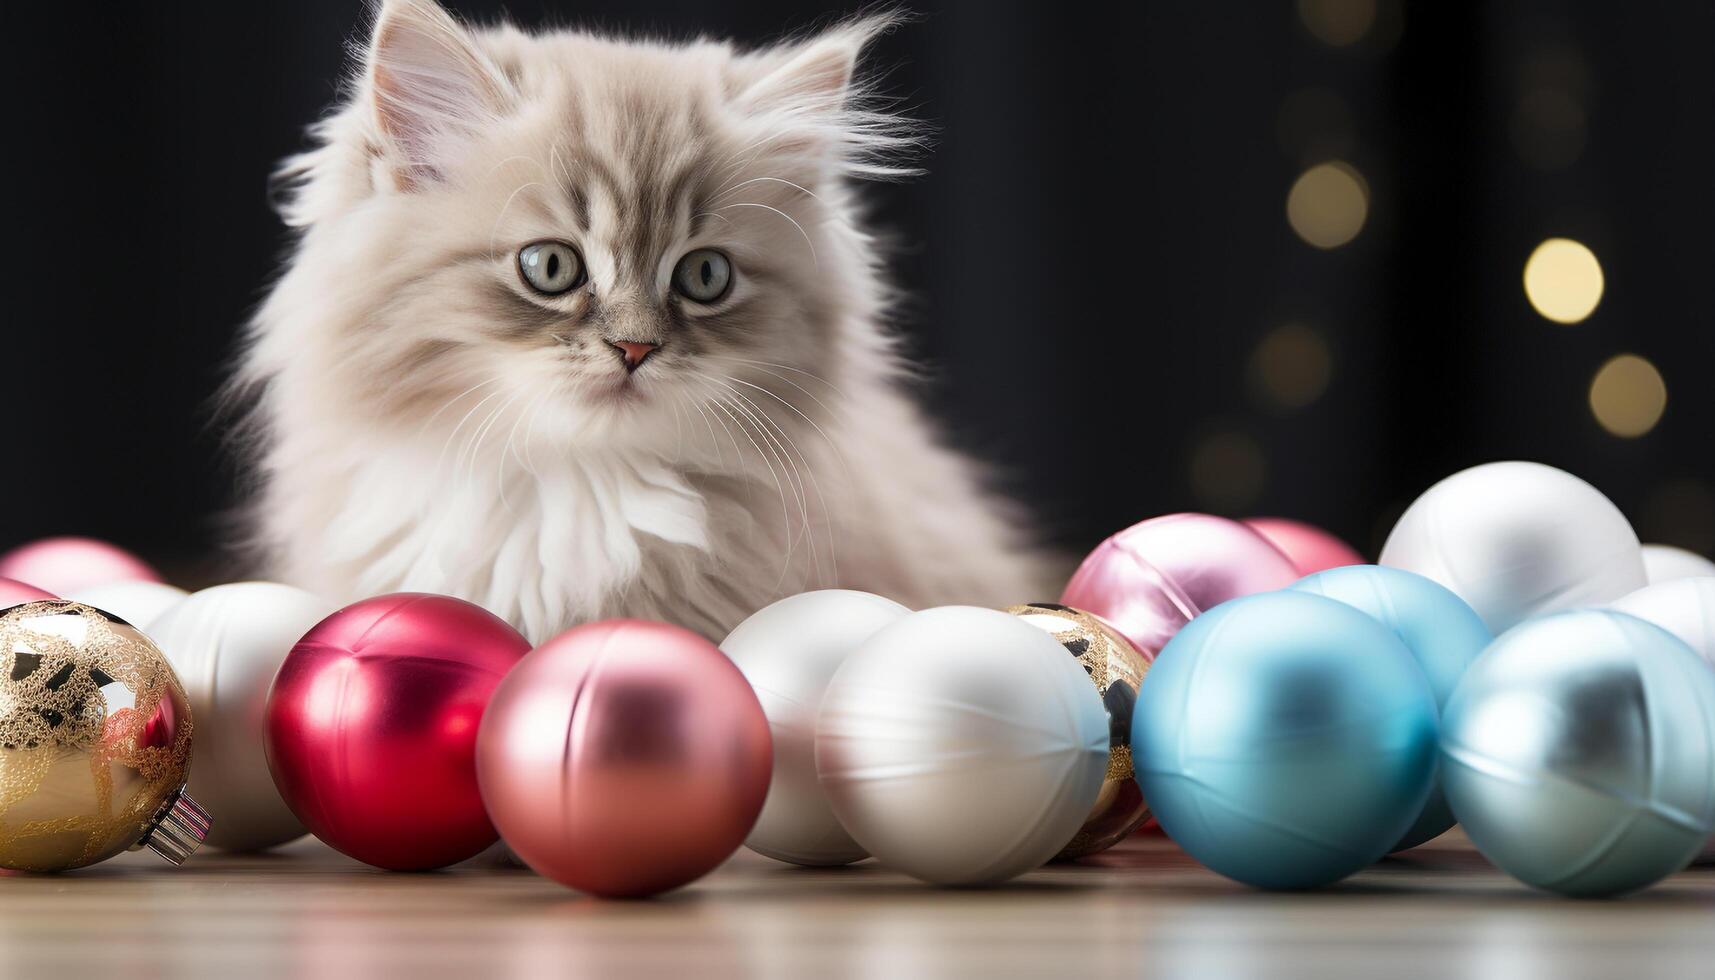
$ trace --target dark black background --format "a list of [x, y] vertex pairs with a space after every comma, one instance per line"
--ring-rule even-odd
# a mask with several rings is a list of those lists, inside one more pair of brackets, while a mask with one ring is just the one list
[[[887, 86], [941, 129], [925, 179], [873, 190], [910, 302], [911, 349], [934, 367], [929, 397], [956, 439], [996, 463], [1002, 483], [1032, 501], [1050, 538], [1078, 549], [1139, 518], [1176, 509], [1295, 515], [1330, 527], [1373, 553], [1393, 516], [1436, 477], [1489, 458], [1531, 457], [1572, 469], [1609, 492], [1649, 539], [1715, 549], [1715, 399], [1705, 382], [1715, 368], [1715, 6], [1698, 3], [1389, 3], [1360, 42], [1339, 48], [1316, 38], [1294, 4], [1151, 3], [1126, 14], [1105, 3], [915, 2], [920, 20], [879, 43], [873, 63], [893, 69]], [[273, 162], [303, 145], [302, 128], [328, 105], [366, 16], [354, 0], [260, 4], [7, 5], [5, 35], [5, 400], [8, 435], [0, 546], [55, 532], [103, 535], [175, 568], [193, 568], [219, 550], [219, 513], [239, 495], [209, 406], [248, 310], [259, 300], [286, 241], [264, 195]], [[525, 26], [553, 22], [761, 40], [855, 8], [844, 3], [516, 0], [504, 12]], [[1322, 252], [1301, 242], [1285, 220], [1285, 197], [1298, 172], [1330, 155], [1351, 161], [1371, 187], [1370, 220], [1352, 244]], [[1583, 240], [1603, 261], [1608, 291], [1591, 319], [1567, 328], [1538, 317], [1524, 297], [1519, 274], [1533, 246], [1554, 234]], [[1637, 440], [1607, 435], [1592, 418], [1586, 394], [1596, 368], [1617, 351], [1640, 352], [1661, 368], [1670, 396], [1662, 423]], [[1314, 403], [1288, 410], [1259, 397], [1249, 364], [1259, 341], [1285, 323], [1307, 324], [1332, 352], [1331, 383]], [[1583, 112], [1582, 151], [1545, 170], [1517, 131], [1521, 98], [1547, 83]], [[1339, 109], [1325, 125], [1297, 129], [1282, 109], [1308, 88]], [[461, 0], [451, 6], [473, 20], [500, 17], [502, 4]]]

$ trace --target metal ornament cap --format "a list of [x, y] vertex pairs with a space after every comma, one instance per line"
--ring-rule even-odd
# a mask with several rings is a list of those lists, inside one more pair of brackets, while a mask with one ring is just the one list
[[148, 834], [137, 846], [147, 848], [175, 866], [182, 864], [197, 850], [208, 835], [212, 822], [210, 815], [188, 795], [181, 791], [165, 806]]

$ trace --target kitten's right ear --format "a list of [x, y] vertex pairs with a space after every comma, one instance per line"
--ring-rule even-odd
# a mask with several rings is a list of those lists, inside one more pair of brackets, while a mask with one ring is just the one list
[[504, 77], [475, 45], [469, 33], [434, 0], [384, 0], [380, 3], [368, 55], [368, 87], [375, 117], [400, 190], [407, 190], [444, 179], [445, 170], [472, 136], [502, 112], [508, 87]]

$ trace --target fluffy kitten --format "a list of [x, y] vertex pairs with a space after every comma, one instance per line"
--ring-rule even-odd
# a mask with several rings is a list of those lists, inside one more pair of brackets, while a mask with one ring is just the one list
[[891, 161], [914, 141], [908, 124], [873, 109], [852, 75], [861, 49], [889, 20], [859, 19], [812, 38], [748, 52], [711, 40], [679, 45], [462, 26], [431, 0], [385, 0], [350, 98], [314, 130], [317, 148], [286, 163], [284, 218], [302, 233], [292, 261], [253, 321], [240, 382], [257, 396], [262, 488], [257, 527], [275, 576], [343, 601], [401, 588], [453, 594], [486, 605], [538, 640], [574, 623], [617, 614], [670, 620], [717, 637], [755, 609], [793, 591], [837, 585], [880, 592], [914, 606], [961, 602], [1000, 604], [1051, 596], [1046, 576], [961, 458], [937, 445], [918, 410], [899, 390], [900, 369], [883, 323], [887, 291], [850, 182], [902, 173]]

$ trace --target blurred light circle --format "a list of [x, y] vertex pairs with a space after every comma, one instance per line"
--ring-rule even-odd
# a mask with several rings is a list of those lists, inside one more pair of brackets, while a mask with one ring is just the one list
[[1291, 188], [1287, 202], [1287, 218], [1294, 231], [1307, 243], [1320, 249], [1332, 249], [1348, 243], [1360, 233], [1368, 214], [1368, 189], [1361, 174], [1347, 162], [1336, 160], [1317, 164], [1300, 175]]
[[1592, 381], [1589, 392], [1590, 408], [1599, 424], [1611, 434], [1624, 438], [1635, 438], [1650, 432], [1662, 418], [1667, 402], [1667, 389], [1659, 372], [1651, 362], [1635, 354], [1621, 354], [1610, 359], [1598, 370]]
[[1572, 324], [1584, 320], [1595, 310], [1602, 297], [1605, 283], [1601, 266], [1593, 252], [1583, 244], [1568, 238], [1550, 238], [1539, 245], [1527, 260], [1523, 277], [1527, 298], [1539, 314], [1554, 322]]
[[1316, 401], [1325, 391], [1332, 376], [1332, 358], [1328, 345], [1319, 332], [1305, 324], [1289, 323], [1277, 328], [1264, 337], [1253, 353], [1249, 366], [1250, 380], [1254, 390], [1264, 402], [1285, 409], [1302, 408]]
[[1212, 509], [1246, 510], [1260, 495], [1267, 478], [1267, 464], [1260, 444], [1252, 437], [1241, 432], [1225, 431], [1210, 435], [1194, 449], [1190, 464], [1190, 479], [1193, 492], [1202, 504]]
[[1300, 19], [1308, 31], [1320, 41], [1334, 47], [1345, 47], [1360, 41], [1375, 24], [1377, 12], [1375, 0], [1298, 0], [1297, 8]]

